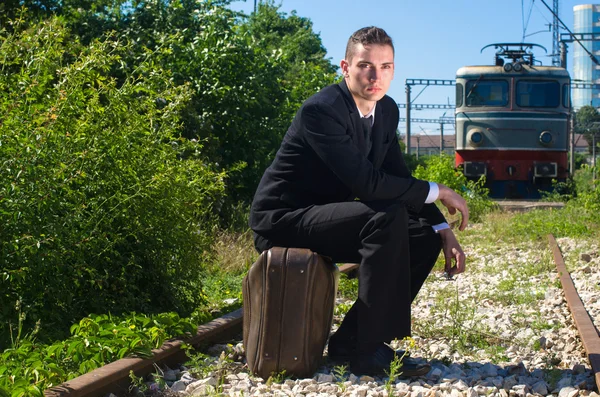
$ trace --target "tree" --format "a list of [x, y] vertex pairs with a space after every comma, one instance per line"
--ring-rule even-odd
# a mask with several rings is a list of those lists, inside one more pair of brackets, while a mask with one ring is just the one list
[[325, 57], [326, 52], [318, 35], [313, 32], [310, 20], [281, 13], [272, 3], [262, 4], [257, 12], [248, 17], [213, 2], [201, 2], [190, 0], [139, 0], [133, 3], [133, 11], [126, 17], [124, 33], [135, 45], [135, 58], [126, 62], [134, 65], [143, 58], [147, 48], [158, 51], [162, 54], [160, 61], [162, 68], [171, 71], [177, 84], [189, 84], [193, 89], [192, 101], [184, 113], [184, 137], [198, 139], [204, 143], [204, 151], [212, 163], [227, 172], [227, 196], [229, 203], [249, 202], [264, 170], [272, 160], [281, 140], [296, 110], [304, 100], [324, 86], [333, 82], [336, 76], [335, 68]]
[[593, 135], [596, 134], [596, 142], [598, 138], [600, 130], [600, 124], [595, 124], [600, 122], [600, 114], [596, 108], [589, 105], [587, 105], [580, 108], [576, 113], [575, 128], [575, 132], [584, 135], [589, 145], [589, 151], [592, 152]]
[[255, 46], [262, 48], [267, 52], [279, 52], [285, 65], [280, 88], [286, 91], [287, 101], [280, 115], [281, 128], [285, 130], [302, 102], [325, 86], [334, 82], [337, 76], [337, 67], [326, 56], [326, 50], [323, 46], [320, 36], [313, 31], [313, 25], [310, 19], [298, 16], [294, 10], [289, 16], [285, 13], [279, 11], [279, 6], [274, 5], [273, 0], [267, 0], [259, 4], [257, 12], [250, 15], [248, 22], [240, 27], [249, 33], [255, 42]]
[[174, 84], [191, 86], [192, 97], [181, 112], [182, 137], [199, 140], [209, 165], [227, 173], [227, 201], [231, 203], [249, 203], [264, 170], [272, 160], [281, 140], [295, 112], [303, 101], [324, 86], [334, 82], [337, 68], [325, 58], [326, 52], [309, 19], [279, 12], [273, 1], [262, 2], [257, 12], [247, 16], [227, 8], [229, 0], [9, 0], [0, 7], [0, 19], [18, 15], [20, 4], [28, 8], [22, 15], [26, 24], [55, 15], [59, 15], [71, 33], [84, 48], [105, 35], [131, 43], [129, 52], [122, 57], [122, 68], [113, 68], [109, 74], [122, 84], [127, 73], [134, 73], [140, 63], [146, 61], [151, 52], [154, 64], [169, 73]]
[[173, 84], [170, 74], [154, 61], [155, 54], [151, 53], [132, 70], [125, 70], [123, 82], [110, 75], [123, 66], [122, 58], [132, 51], [130, 45], [108, 39], [95, 41], [83, 51], [59, 18], [52, 18], [0, 38], [0, 90], [3, 94], [0, 107], [0, 225], [0, 350], [10, 344], [11, 324], [22, 320], [20, 310], [28, 315], [24, 330], [32, 329], [36, 320], [41, 320], [42, 334], [48, 339], [64, 336], [71, 324], [89, 313], [143, 311], [177, 311], [185, 316], [202, 305], [201, 282], [203, 265], [210, 262], [216, 209], [223, 193], [223, 174], [214, 171], [203, 157], [200, 143], [181, 139], [181, 110], [190, 102], [190, 87]]

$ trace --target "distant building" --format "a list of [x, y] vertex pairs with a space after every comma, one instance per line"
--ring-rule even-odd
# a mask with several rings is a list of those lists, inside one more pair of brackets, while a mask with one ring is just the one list
[[[431, 135], [411, 135], [411, 153], [415, 155], [429, 155], [440, 154], [441, 143], [440, 139], [440, 135]], [[444, 134], [443, 151], [449, 155], [454, 155], [455, 151], [455, 134], [449, 135]]]
[[587, 156], [590, 156], [589, 146], [590, 146], [585, 137], [583, 134], [575, 134], [575, 153], [578, 153], [583, 154]]
[[[594, 64], [592, 60], [585, 50], [579, 45], [573, 45], [573, 74], [572, 79], [583, 83], [600, 83], [600, 66]], [[593, 33], [600, 34], [600, 4], [586, 4], [574, 6], [574, 22], [573, 33]], [[597, 108], [600, 108], [600, 89], [594, 88], [583, 88], [581, 89], [572, 89], [572, 102], [573, 106], [576, 110], [586, 105], [591, 105]], [[600, 54], [600, 41], [583, 40], [582, 42], [589, 51], [598, 57]]]

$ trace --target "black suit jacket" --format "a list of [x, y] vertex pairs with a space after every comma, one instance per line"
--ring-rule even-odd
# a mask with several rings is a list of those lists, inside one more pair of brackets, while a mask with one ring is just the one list
[[377, 103], [372, 134], [372, 150], [367, 154], [358, 110], [346, 84], [342, 82], [327, 87], [311, 97], [301, 106], [285, 136], [273, 162], [266, 170], [257, 189], [251, 208], [249, 226], [259, 234], [272, 232], [285, 225], [289, 219], [286, 215], [308, 206], [348, 201], [359, 199], [363, 201], [396, 200], [402, 201], [413, 216], [424, 219], [431, 225], [446, 222], [435, 204], [423, 204], [429, 191], [428, 182], [413, 178], [404, 161], [396, 134], [399, 118], [399, 112], [396, 104], [392, 98], [385, 96]]

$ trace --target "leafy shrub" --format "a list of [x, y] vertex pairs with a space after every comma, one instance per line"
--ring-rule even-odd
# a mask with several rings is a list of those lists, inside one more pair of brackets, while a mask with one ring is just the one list
[[600, 212], [600, 181], [597, 169], [588, 165], [583, 165], [575, 174], [573, 179], [576, 187], [576, 193], [575, 202], [570, 204], [580, 206], [587, 210], [594, 211], [597, 213]]
[[445, 155], [439, 156], [430, 156], [425, 159], [425, 166], [418, 165], [413, 173], [414, 176], [419, 179], [440, 183], [447, 186], [463, 196], [467, 202], [469, 208], [470, 220], [474, 222], [480, 221], [483, 215], [489, 212], [494, 208], [494, 204], [488, 197], [488, 189], [484, 188], [485, 181], [484, 177], [477, 181], [468, 180], [462, 173], [454, 168], [453, 162], [453, 157]]
[[126, 10], [131, 13], [122, 20], [124, 34], [134, 45], [126, 63], [136, 64], [146, 57], [147, 48], [157, 52], [156, 62], [164, 69], [171, 71], [175, 84], [189, 84], [192, 96], [183, 113], [183, 136], [200, 140], [211, 164], [216, 168], [227, 172], [225, 202], [220, 214], [225, 224], [232, 222], [230, 209], [242, 201], [249, 204], [265, 168], [271, 163], [282, 139], [300, 103], [324, 86], [334, 82], [336, 67], [324, 58], [326, 51], [322, 46], [320, 37], [313, 30], [311, 21], [293, 14], [289, 16], [279, 11], [273, 1], [262, 1], [256, 13], [246, 17], [229, 9], [222, 1], [171, 0], [140, 0]]
[[131, 313], [122, 317], [116, 317], [109, 315], [90, 315], [71, 327], [72, 336], [66, 340], [47, 345], [36, 342], [34, 333], [26, 335], [13, 341], [13, 347], [0, 353], [0, 390], [10, 390], [12, 396], [43, 396], [43, 390], [79, 376], [106, 364], [129, 355], [149, 357], [153, 348], [160, 347], [166, 339], [195, 333], [196, 328], [190, 321], [182, 319], [175, 313], [163, 313], [153, 316], [145, 316]]
[[[201, 304], [200, 281], [203, 262], [210, 260], [215, 208], [221, 200], [224, 175], [213, 171], [204, 164], [201, 144], [180, 138], [180, 111], [189, 102], [190, 94], [186, 86], [174, 87], [169, 75], [154, 65], [152, 52], [130, 72], [121, 61], [129, 46], [115, 39], [96, 41], [86, 48], [80, 48], [57, 18], [27, 28], [22, 26], [13, 33], [0, 35], [0, 89], [3, 93], [0, 111], [0, 223], [0, 348], [9, 340], [9, 324], [18, 318], [14, 302], [21, 301], [28, 329], [41, 319], [40, 338], [62, 337], [68, 326], [89, 313], [158, 312], [175, 310], [180, 313], [188, 313]], [[109, 75], [119, 70], [123, 77], [118, 81]]]

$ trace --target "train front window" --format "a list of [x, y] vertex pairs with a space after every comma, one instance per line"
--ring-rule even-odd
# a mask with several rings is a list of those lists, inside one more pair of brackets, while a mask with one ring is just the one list
[[569, 108], [570, 106], [570, 101], [569, 94], [570, 88], [569, 84], [563, 84], [563, 105], [565, 108]]
[[462, 84], [457, 82], [456, 85], [456, 90], [455, 107], [461, 107], [463, 103], [463, 86]]
[[517, 105], [521, 107], [550, 107], [554, 108], [560, 106], [560, 84], [556, 81], [522, 80], [517, 83], [516, 91], [517, 93]]
[[508, 105], [508, 82], [503, 80], [486, 80], [479, 79], [475, 80], [471, 80], [467, 82], [465, 91], [467, 92], [466, 101], [466, 105], [470, 107], [490, 106], [500, 107]]

